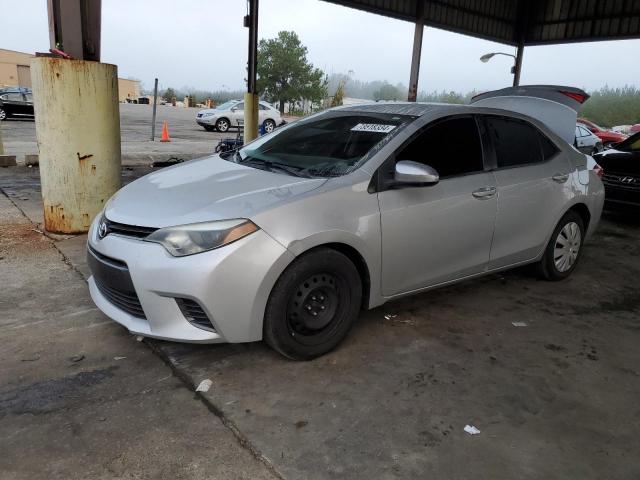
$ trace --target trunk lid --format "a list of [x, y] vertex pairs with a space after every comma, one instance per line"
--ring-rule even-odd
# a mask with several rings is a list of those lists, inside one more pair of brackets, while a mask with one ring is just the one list
[[543, 123], [552, 131], [571, 145], [574, 143], [576, 122], [578, 114], [582, 106], [589, 96], [585, 91], [573, 87], [546, 85], [531, 85], [527, 86], [510, 87], [480, 94], [471, 99], [471, 104], [478, 106], [503, 109], [520, 113], [536, 119]]

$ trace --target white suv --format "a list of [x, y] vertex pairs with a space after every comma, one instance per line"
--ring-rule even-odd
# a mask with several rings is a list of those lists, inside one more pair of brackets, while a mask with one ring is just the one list
[[[228, 131], [230, 127], [236, 127], [243, 124], [244, 116], [244, 102], [240, 100], [231, 100], [211, 109], [200, 110], [197, 114], [196, 122], [208, 131], [215, 131], [224, 132]], [[270, 133], [279, 125], [283, 123], [281, 116], [279, 111], [265, 101], [259, 101], [259, 124], [263, 126], [266, 133]]]

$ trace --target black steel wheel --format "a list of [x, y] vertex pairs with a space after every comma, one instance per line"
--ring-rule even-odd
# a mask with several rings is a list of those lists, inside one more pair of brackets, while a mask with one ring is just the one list
[[264, 339], [273, 348], [287, 357], [298, 360], [309, 360], [324, 354], [336, 347], [345, 337], [359, 313], [362, 296], [362, 284], [357, 269], [349, 259], [341, 253], [331, 249], [320, 248], [312, 251], [298, 258], [283, 272], [273, 289], [268, 302], [264, 322]]

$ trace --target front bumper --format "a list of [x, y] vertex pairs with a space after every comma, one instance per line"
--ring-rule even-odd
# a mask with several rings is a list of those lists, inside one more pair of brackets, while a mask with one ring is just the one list
[[[136, 294], [143, 312], [142, 318], [120, 308], [99, 288], [93, 275], [89, 280], [90, 293], [96, 306], [109, 317], [126, 327], [132, 333], [155, 338], [195, 343], [242, 342], [261, 340], [262, 336], [262, 321], [268, 297], [276, 280], [293, 258], [292, 254], [262, 230], [256, 232], [233, 243], [215, 250], [185, 257], [172, 257], [161, 245], [114, 234], [107, 235], [104, 239], [98, 241], [95, 221], [89, 232], [88, 244], [98, 254], [126, 265]], [[215, 331], [206, 330], [195, 326], [186, 319], [175, 298], [186, 298], [196, 301], [202, 308], [211, 322]]]
[[217, 118], [214, 116], [210, 116], [206, 117], [197, 117], [196, 120], [197, 124], [201, 125], [202, 126], [211, 126], [215, 125]]

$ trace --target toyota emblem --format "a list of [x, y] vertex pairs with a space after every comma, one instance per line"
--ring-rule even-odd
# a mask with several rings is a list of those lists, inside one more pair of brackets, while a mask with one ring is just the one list
[[107, 235], [108, 231], [107, 225], [105, 221], [103, 220], [102, 220], [98, 228], [98, 236], [101, 240], [102, 239]]

